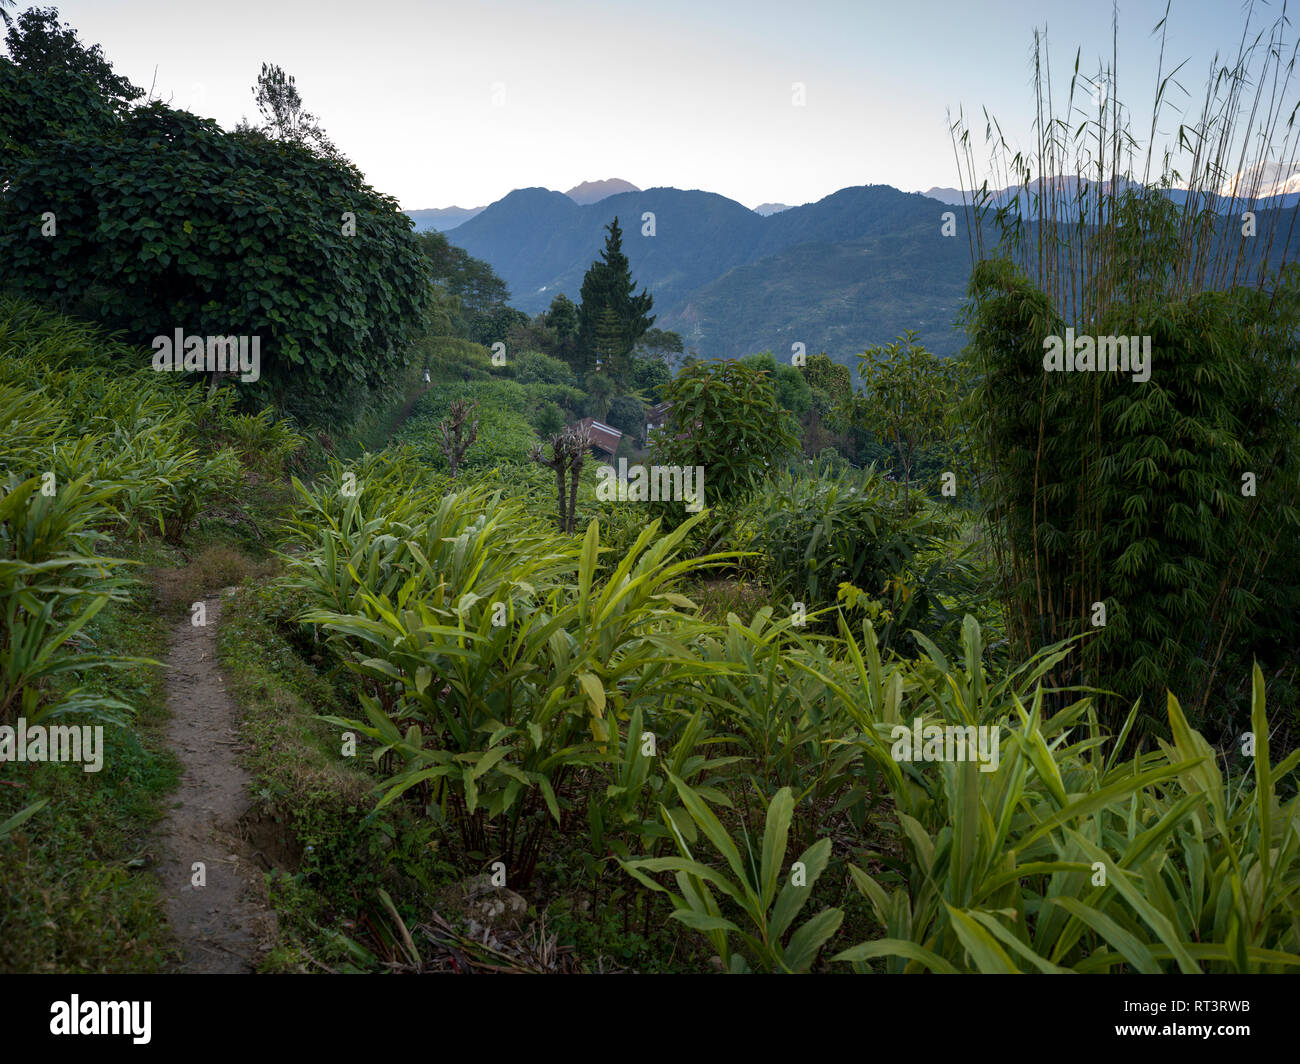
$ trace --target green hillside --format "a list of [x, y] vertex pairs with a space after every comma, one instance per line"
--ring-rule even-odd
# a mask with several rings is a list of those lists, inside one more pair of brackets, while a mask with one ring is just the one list
[[[1116, 172], [1105, 211], [1079, 225], [1080, 205], [1025, 220], [985, 213], [986, 246], [941, 236], [933, 201], [872, 185], [763, 217], [719, 196], [666, 189], [624, 193], [585, 207], [537, 188], [515, 193], [464, 223], [464, 247], [412, 224], [327, 135], [284, 69], [265, 63], [252, 91], [263, 121], [231, 129], [147, 97], [51, 10], [7, 15], [0, 75], [0, 673], [0, 971], [16, 974], [1282, 974], [1300, 969], [1300, 278], [1289, 211], [1262, 211], [1248, 236], [1203, 172], [1182, 200]], [[1274, 48], [1212, 81], [1192, 140], [1234, 139], [1218, 93], [1264, 92], [1283, 53]], [[1037, 100], [1071, 170], [1121, 131], [1068, 121]], [[345, 985], [353, 1011], [315, 1025], [331, 1034], [401, 1002], [392, 980]], [[77, 994], [144, 1002], [161, 984], [102, 982]], [[640, 206], [658, 207], [656, 244], [637, 230]], [[1161, 999], [1107, 980], [1112, 1002]], [[279, 993], [260, 994], [291, 1023], [298, 1015]]]

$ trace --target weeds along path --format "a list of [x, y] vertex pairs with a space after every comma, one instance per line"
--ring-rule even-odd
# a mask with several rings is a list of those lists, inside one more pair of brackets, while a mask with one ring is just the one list
[[382, 438], [382, 442], [378, 446], [385, 446], [390, 443], [398, 430], [409, 418], [414, 408], [423, 396], [435, 386], [432, 382], [424, 385], [407, 400], [385, 429]]
[[188, 613], [172, 628], [168, 661], [167, 698], [171, 715], [166, 739], [184, 765], [180, 784], [161, 829], [163, 860], [160, 873], [169, 922], [185, 953], [181, 971], [199, 973], [250, 972], [274, 935], [275, 917], [266, 900], [262, 877], [250, 846], [240, 837], [239, 821], [250, 805], [250, 776], [240, 764], [239, 710], [225, 687], [216, 652], [216, 632], [221, 620], [221, 599], [205, 599], [206, 625], [194, 626]]

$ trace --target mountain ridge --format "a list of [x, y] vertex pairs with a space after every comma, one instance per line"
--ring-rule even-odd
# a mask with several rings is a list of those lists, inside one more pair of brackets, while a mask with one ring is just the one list
[[[434, 230], [445, 233], [457, 228], [486, 209], [487, 205], [470, 208], [464, 208], [454, 205], [449, 207], [439, 208], [409, 209], [405, 211], [413, 220], [417, 231]], [[630, 191], [640, 191], [638, 187], [620, 178], [611, 178], [595, 181], [585, 181], [563, 193], [579, 205], [588, 205], [618, 193]]]
[[[791, 342], [803, 342], [809, 354], [822, 350], [843, 362], [872, 343], [892, 341], [902, 329], [923, 321], [922, 339], [939, 353], [954, 354], [958, 348], [944, 315], [954, 315], [970, 264], [965, 243], [940, 239], [942, 203], [885, 185], [845, 187], [817, 201], [764, 216], [718, 193], [664, 187], [618, 193], [583, 206], [565, 194], [538, 187], [514, 190], [459, 227], [453, 242], [474, 256], [490, 263], [511, 289], [511, 304], [532, 315], [546, 309], [560, 292], [577, 302], [583, 275], [602, 249], [608, 222], [617, 215], [634, 279], [654, 296], [658, 327], [675, 329], [705, 357], [742, 355], [764, 350], [787, 353]], [[825, 292], [818, 289], [819, 279], [831, 281]]]
[[584, 181], [564, 193], [580, 205], [590, 205], [617, 193], [642, 191], [635, 185], [618, 177], [594, 181]]
[[955, 234], [945, 237], [944, 217], [953, 207], [936, 198], [882, 184], [843, 188], [819, 200], [765, 216], [718, 193], [664, 187], [618, 193], [583, 206], [564, 193], [538, 187], [514, 190], [457, 227], [452, 243], [490, 264], [509, 286], [511, 304], [531, 315], [544, 311], [561, 292], [577, 303], [585, 271], [600, 255], [608, 222], [618, 216], [634, 282], [654, 296], [655, 327], [675, 330], [700, 357], [737, 357], [768, 350], [788, 358], [791, 343], [803, 343], [807, 354], [823, 351], [845, 365], [870, 345], [893, 341], [907, 329], [916, 329], [921, 342], [939, 355], [956, 355], [964, 343], [955, 328], [970, 274], [970, 245], [965, 214], [959, 210]]

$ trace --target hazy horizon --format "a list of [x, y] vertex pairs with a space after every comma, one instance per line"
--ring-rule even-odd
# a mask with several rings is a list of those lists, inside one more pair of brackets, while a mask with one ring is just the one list
[[[518, 187], [564, 189], [616, 176], [643, 188], [670, 187], [716, 192], [751, 207], [770, 202], [799, 205], [851, 186], [887, 183], [908, 192], [958, 184], [946, 115], [959, 109], [982, 131], [984, 106], [1014, 140], [1027, 141], [1033, 121], [1030, 55], [1035, 27], [1046, 26], [1061, 91], [1081, 48], [1080, 72], [1092, 73], [1111, 52], [1111, 10], [1057, 0], [992, 3], [981, 7], [921, 1], [910, 5], [813, 0], [796, 8], [766, 0], [740, 6], [710, 0], [667, 0], [650, 11], [624, 0], [566, 0], [543, 8], [517, 0], [499, 0], [473, 5], [382, 0], [367, 4], [229, 1], [214, 9], [166, 0], [69, 0], [54, 5], [86, 44], [100, 44], [116, 71], [164, 100], [232, 127], [242, 118], [258, 119], [251, 90], [263, 61], [278, 64], [295, 77], [306, 106], [373, 185], [410, 209], [485, 206]], [[1216, 51], [1236, 56], [1242, 15], [1233, 4], [1174, 3], [1165, 71], [1187, 58], [1180, 80], [1198, 86]], [[1119, 12], [1119, 88], [1133, 114], [1149, 113], [1160, 41], [1150, 31], [1165, 12], [1164, 0], [1143, 0]], [[1258, 28], [1277, 16], [1266, 7], [1254, 16]], [[1169, 118], [1160, 131], [1167, 136], [1178, 124]], [[1179, 109], [1187, 98], [1170, 88]]]

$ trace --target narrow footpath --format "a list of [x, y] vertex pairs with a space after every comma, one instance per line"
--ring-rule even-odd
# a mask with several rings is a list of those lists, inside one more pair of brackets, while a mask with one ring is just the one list
[[166, 739], [183, 764], [182, 779], [160, 831], [163, 859], [159, 870], [169, 922], [184, 951], [183, 973], [250, 973], [274, 936], [275, 914], [267, 905], [262, 874], [250, 847], [240, 836], [239, 821], [250, 806], [250, 776], [240, 763], [239, 711], [227, 691], [216, 655], [216, 632], [221, 620], [221, 597], [206, 599], [206, 625], [194, 627], [188, 613], [171, 630], [166, 693], [171, 714]]

